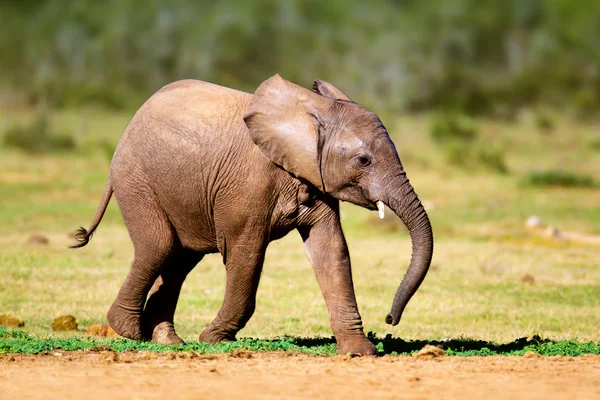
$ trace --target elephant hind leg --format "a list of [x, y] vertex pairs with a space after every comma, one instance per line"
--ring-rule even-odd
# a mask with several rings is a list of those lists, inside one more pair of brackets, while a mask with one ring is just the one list
[[169, 262], [169, 264], [164, 266], [160, 275], [155, 281], [149, 293], [142, 318], [143, 335], [144, 339], [151, 340], [158, 343], [168, 345], [185, 343], [176, 333], [174, 327], [174, 316], [181, 288], [184, 281], [189, 273], [197, 264], [203, 258], [203, 254], [188, 252], [181, 252]]
[[179, 243], [167, 218], [150, 193], [135, 193], [138, 195], [119, 199], [121, 209], [134, 246], [134, 261], [116, 299], [108, 311], [107, 318], [110, 325], [119, 335], [136, 340], [143, 339], [142, 324], [142, 312], [147, 295], [151, 287], [163, 269], [181, 250]]

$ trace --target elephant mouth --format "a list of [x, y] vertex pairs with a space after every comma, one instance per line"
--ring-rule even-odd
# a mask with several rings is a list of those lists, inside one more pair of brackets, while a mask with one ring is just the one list
[[364, 207], [369, 210], [374, 211], [378, 211], [380, 220], [384, 218], [384, 215], [386, 206], [384, 202], [380, 200], [374, 202], [370, 202]]

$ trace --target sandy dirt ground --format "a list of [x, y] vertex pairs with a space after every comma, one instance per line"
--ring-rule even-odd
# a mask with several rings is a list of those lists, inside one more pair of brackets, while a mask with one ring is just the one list
[[242, 352], [232, 355], [216, 355], [133, 353], [116, 354], [110, 351], [98, 352], [57, 352], [52, 355], [25, 356], [21, 355], [0, 355], [0, 399], [252, 399], [389, 399], [394, 398], [417, 399], [457, 399], [474, 398], [497, 399], [600, 399], [600, 356], [560, 357], [474, 357], [443, 357], [426, 360], [409, 357], [351, 358], [345, 355], [330, 358], [276, 353], [252, 353]]

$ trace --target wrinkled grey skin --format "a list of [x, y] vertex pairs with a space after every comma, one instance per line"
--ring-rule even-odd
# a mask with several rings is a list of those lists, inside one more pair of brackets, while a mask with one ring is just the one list
[[413, 244], [411, 264], [396, 293], [387, 322], [396, 326], [406, 305], [424, 279], [430, 264], [433, 248], [433, 237], [428, 217], [407, 178], [394, 146], [378, 117], [328, 83], [316, 80], [312, 91], [299, 87], [276, 75], [263, 83], [253, 95], [195, 80], [179, 81], [162, 88], [141, 107], [126, 129], [115, 152], [104, 197], [90, 229], [80, 229], [77, 247], [85, 246], [100, 220], [114, 191], [135, 248], [134, 261], [116, 300], [108, 312], [108, 322], [117, 333], [130, 339], [148, 339], [167, 344], [182, 343], [174, 330], [173, 318], [180, 290], [186, 276], [206, 253], [221, 252], [226, 269], [226, 290], [224, 302], [214, 321], [201, 333], [199, 340], [209, 342], [233, 340], [254, 312], [257, 289], [267, 244], [296, 228], [301, 235], [327, 305], [339, 353], [376, 354], [375, 346], [365, 337], [354, 293], [349, 254], [340, 223], [339, 200], [376, 210], [376, 201], [382, 201], [400, 217], [410, 232]]

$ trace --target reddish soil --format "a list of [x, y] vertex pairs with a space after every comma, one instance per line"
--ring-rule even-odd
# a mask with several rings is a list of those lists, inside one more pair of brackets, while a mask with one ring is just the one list
[[543, 358], [539, 357], [441, 357], [430, 359], [418, 359], [411, 357], [353, 358], [342, 356], [330, 358], [278, 353], [254, 353], [240, 352], [233, 355], [207, 355], [136, 353], [117, 354], [107, 351], [101, 353], [60, 351], [50, 355], [0, 355], [0, 399], [26, 399], [30, 398], [61, 399], [69, 398], [102, 399], [168, 399], [172, 398], [197, 399], [301, 398], [318, 399], [386, 399], [391, 398], [418, 399], [462, 399], [467, 398], [504, 399], [585, 399], [600, 398], [600, 356], [562, 357]]

